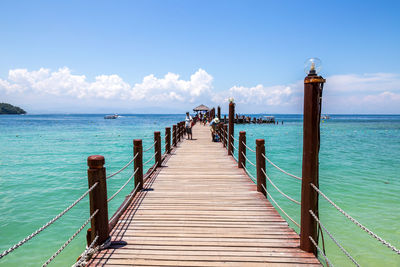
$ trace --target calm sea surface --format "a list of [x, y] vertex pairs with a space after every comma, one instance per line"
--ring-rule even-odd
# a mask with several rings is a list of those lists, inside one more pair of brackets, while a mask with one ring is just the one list
[[[102, 115], [40, 115], [8, 116], [0, 116], [0, 251], [7, 249], [40, 227], [60, 212], [87, 190], [86, 160], [89, 155], [100, 154], [105, 156], [107, 173], [111, 174], [119, 169], [132, 158], [132, 139], [142, 138], [144, 149], [153, 143], [153, 131], [161, 131], [163, 140], [165, 128], [184, 119], [184, 115], [125, 115], [115, 120], [104, 120]], [[352, 216], [396, 247], [400, 248], [400, 116], [392, 115], [371, 116], [367, 115], [332, 115], [330, 119], [321, 123], [320, 188], [329, 197]], [[274, 115], [278, 121], [284, 121], [284, 125], [235, 125], [235, 136], [242, 130], [247, 132], [247, 144], [253, 147], [257, 138], [264, 138], [266, 142], [266, 153], [273, 162], [290, 173], [301, 176], [302, 144], [302, 117], [298, 115], [279, 115]], [[353, 224], [322, 198], [320, 198], [320, 217], [326, 227], [356, 259], [363, 266], [400, 266], [400, 257]], [[90, 216], [87, 197], [62, 218], [24, 245], [0, 260], [0, 266], [37, 266], [43, 264]], [[300, 201], [301, 182], [281, 173], [267, 163], [267, 172], [275, 184], [283, 191], [294, 198]], [[54, 260], [53, 266], [71, 266], [85, 248], [85, 230]], [[340, 251], [325, 233], [325, 247], [329, 258], [335, 266], [353, 266]], [[300, 222], [300, 208], [280, 195], [268, 182], [268, 190], [281, 207], [298, 222]], [[114, 193], [131, 174], [133, 166], [108, 181], [109, 194]], [[110, 217], [134, 186], [131, 182], [109, 205]], [[248, 150], [248, 157], [255, 162], [255, 155]], [[151, 153], [145, 153], [144, 160], [151, 158]], [[250, 165], [249, 170], [254, 175], [255, 171]], [[290, 224], [298, 233], [297, 226]]]

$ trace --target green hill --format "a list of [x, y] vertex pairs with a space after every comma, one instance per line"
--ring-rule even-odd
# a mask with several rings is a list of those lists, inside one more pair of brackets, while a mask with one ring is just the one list
[[27, 112], [20, 108], [7, 103], [0, 103], [0, 114], [27, 114], [25, 113]]

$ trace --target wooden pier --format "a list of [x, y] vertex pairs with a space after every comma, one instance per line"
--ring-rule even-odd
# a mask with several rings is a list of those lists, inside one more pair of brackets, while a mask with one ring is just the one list
[[320, 264], [313, 254], [299, 249], [299, 235], [289, 228], [287, 223], [278, 213], [262, 193], [257, 192], [257, 188], [243, 169], [237, 167], [237, 162], [227, 154], [221, 143], [211, 142], [209, 126], [194, 125], [193, 130], [193, 140], [186, 140], [178, 145], [146, 182], [142, 191], [138, 192], [132, 202], [119, 219], [110, 233], [112, 243], [111, 246], [94, 254], [88, 266], [114, 266], [118, 265], [141, 266], [315, 266]]

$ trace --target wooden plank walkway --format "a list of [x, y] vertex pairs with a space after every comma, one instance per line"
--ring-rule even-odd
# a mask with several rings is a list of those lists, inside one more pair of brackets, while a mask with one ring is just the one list
[[94, 254], [89, 266], [118, 266], [122, 265], [135, 266], [320, 266], [319, 262], [314, 256], [299, 249], [299, 236], [291, 229], [265, 197], [256, 191], [256, 187], [242, 169], [237, 168], [237, 164], [227, 153], [220, 143], [212, 143], [208, 126], [196, 125], [193, 130], [194, 140], [186, 140], [178, 146], [172, 155], [146, 184], [145, 189], [137, 195], [130, 206], [121, 217], [111, 233], [113, 244], [110, 248]]

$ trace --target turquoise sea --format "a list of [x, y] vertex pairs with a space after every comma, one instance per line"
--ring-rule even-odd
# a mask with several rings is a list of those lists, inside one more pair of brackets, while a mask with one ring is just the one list
[[[153, 144], [153, 131], [160, 131], [164, 143], [164, 128], [184, 119], [184, 115], [125, 115], [115, 120], [103, 120], [104, 115], [48, 115], [0, 116], [0, 251], [4, 251], [40, 227], [64, 209], [87, 190], [86, 157], [95, 154], [105, 155], [107, 174], [113, 173], [129, 162], [133, 155], [132, 139], [143, 139], [144, 148]], [[331, 119], [321, 123], [320, 188], [325, 194], [356, 219], [396, 247], [400, 248], [400, 115], [331, 115]], [[235, 136], [240, 131], [247, 131], [247, 145], [254, 147], [256, 138], [264, 138], [266, 142], [266, 153], [273, 162], [290, 173], [301, 176], [302, 144], [302, 115], [276, 115], [276, 119], [285, 124], [273, 125], [235, 125]], [[378, 242], [347, 219], [321, 197], [320, 200], [320, 217], [326, 227], [362, 266], [400, 266], [400, 256]], [[0, 266], [37, 266], [43, 263], [85, 222], [89, 215], [88, 197], [86, 198], [58, 221], [21, 247], [0, 260]], [[299, 201], [301, 182], [281, 173], [267, 163], [267, 172], [275, 184], [283, 191]], [[85, 247], [85, 230], [53, 261], [52, 266], [71, 266]], [[341, 252], [325, 233], [325, 248], [329, 259], [336, 266], [352, 266], [351, 262]], [[267, 183], [267, 188], [279, 205], [299, 223], [300, 208], [280, 195], [271, 185]], [[133, 167], [129, 168], [108, 181], [109, 195], [115, 192], [132, 173]], [[113, 214], [124, 198], [134, 187], [132, 181], [109, 205], [109, 217]], [[254, 161], [256, 156], [247, 151], [249, 158]], [[145, 153], [144, 160], [151, 158], [151, 153]], [[249, 170], [254, 176], [255, 170], [249, 166]], [[292, 228], [298, 231], [297, 227], [291, 223]]]

